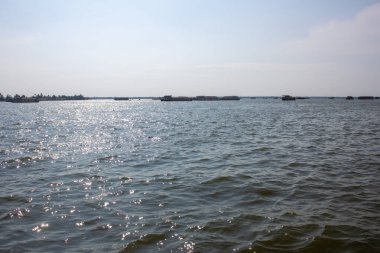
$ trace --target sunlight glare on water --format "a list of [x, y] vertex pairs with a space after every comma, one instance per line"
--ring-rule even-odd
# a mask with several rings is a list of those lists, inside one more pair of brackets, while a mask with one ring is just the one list
[[380, 118], [379, 101], [357, 101], [314, 99], [285, 102], [273, 99], [243, 99], [239, 101], [188, 102], [168, 103], [157, 101], [116, 101], [106, 100], [43, 102], [32, 104], [0, 103], [0, 177], [2, 187], [0, 194], [0, 251], [23, 252], [87, 252], [91, 251], [134, 252], [321, 252], [327, 249], [331, 252], [380, 252], [379, 210], [380, 206]]

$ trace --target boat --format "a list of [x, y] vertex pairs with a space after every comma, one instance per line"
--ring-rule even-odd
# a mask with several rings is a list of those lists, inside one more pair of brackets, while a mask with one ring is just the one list
[[129, 100], [129, 98], [127, 97], [115, 97], [114, 100]]
[[355, 99], [351, 96], [347, 96], [346, 99], [347, 100], [353, 100]]
[[195, 96], [197, 97], [193, 98], [193, 100], [198, 101], [215, 101], [219, 100], [219, 98], [215, 96]]
[[159, 100], [164, 101], [192, 101], [192, 98], [188, 97], [174, 97], [171, 95], [166, 95]]
[[221, 100], [240, 100], [240, 97], [236, 96], [224, 96], [219, 99]]
[[282, 98], [283, 101], [292, 101], [296, 100], [296, 98], [289, 95], [283, 95]]

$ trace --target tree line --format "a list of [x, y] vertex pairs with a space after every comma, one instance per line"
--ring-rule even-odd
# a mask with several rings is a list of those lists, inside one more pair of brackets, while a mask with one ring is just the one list
[[69, 100], [85, 100], [89, 98], [84, 97], [82, 94], [78, 95], [69, 96], [65, 95], [43, 95], [42, 93], [38, 94], [34, 94], [32, 97], [28, 97], [24, 95], [15, 94], [14, 96], [9, 95], [9, 94], [5, 96], [1, 93], [0, 94], [0, 101], [10, 101], [16, 99], [28, 99], [32, 98], [41, 101]]

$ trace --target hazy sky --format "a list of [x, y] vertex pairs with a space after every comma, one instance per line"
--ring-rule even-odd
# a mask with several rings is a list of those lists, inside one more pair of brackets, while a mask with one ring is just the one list
[[167, 94], [178, 95], [240, 95], [252, 96], [289, 94], [294, 95], [313, 96], [380, 95], [380, 1], [370, 0], [171, 0], [118, 0], [0, 0], [0, 93], [32, 95], [36, 93], [96, 96], [159, 96]]

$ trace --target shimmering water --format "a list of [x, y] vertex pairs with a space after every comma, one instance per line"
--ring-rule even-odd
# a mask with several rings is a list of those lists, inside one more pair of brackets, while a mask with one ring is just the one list
[[45, 102], [34, 104], [0, 103], [0, 251], [23, 252], [253, 252], [380, 252], [380, 100], [358, 101], [315, 99], [285, 102], [272, 99], [244, 100], [238, 101], [186, 102], [134, 101], [109, 101]]

